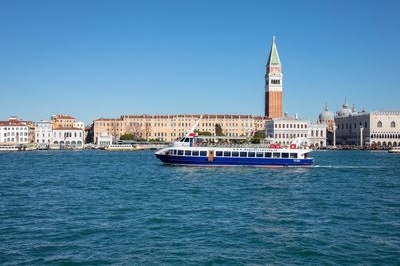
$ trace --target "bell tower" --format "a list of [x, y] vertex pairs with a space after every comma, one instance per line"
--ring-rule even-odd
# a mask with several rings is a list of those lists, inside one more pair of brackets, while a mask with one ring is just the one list
[[282, 117], [282, 70], [280, 61], [275, 41], [275, 36], [273, 36], [272, 45], [269, 55], [266, 67], [265, 82], [265, 115], [269, 118], [278, 118]]

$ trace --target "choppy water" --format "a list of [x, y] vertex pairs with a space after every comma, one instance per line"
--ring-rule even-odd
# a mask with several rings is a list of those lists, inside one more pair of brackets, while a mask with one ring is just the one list
[[348, 151], [313, 152], [316, 166], [312, 168], [284, 169], [242, 168], [199, 168], [164, 166], [154, 156], [152, 152], [58, 151], [0, 153], [0, 265], [89, 264], [203, 265], [328, 264], [400, 264], [400, 156], [383, 152]]

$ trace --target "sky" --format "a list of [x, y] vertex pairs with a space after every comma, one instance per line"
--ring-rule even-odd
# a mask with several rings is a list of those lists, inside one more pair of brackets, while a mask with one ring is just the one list
[[7, 120], [9, 116], [31, 121], [49, 120], [53, 114], [68, 114], [87, 124], [98, 118], [117, 118], [121, 115], [207, 114], [264, 115], [264, 74], [273, 36], [275, 36], [283, 73], [283, 111], [315, 122], [327, 103], [330, 111], [336, 112], [345, 101], [358, 110], [400, 110], [399, 98], [400, 94], [400, 1], [342, 0], [282, 0], [278, 1], [260, 0], [185, 0], [107, 1], [93, 0], [0, 0], [0, 120]]

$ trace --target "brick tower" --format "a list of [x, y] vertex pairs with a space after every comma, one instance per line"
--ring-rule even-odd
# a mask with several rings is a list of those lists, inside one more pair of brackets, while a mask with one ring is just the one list
[[282, 70], [280, 61], [275, 41], [275, 35], [272, 41], [272, 46], [269, 55], [268, 61], [266, 66], [265, 83], [265, 116], [272, 118], [278, 118], [282, 117]]

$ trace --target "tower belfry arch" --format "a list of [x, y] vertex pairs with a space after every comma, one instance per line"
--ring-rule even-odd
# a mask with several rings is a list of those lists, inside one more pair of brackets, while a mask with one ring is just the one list
[[278, 118], [282, 117], [282, 68], [276, 44], [275, 40], [275, 36], [273, 36], [271, 48], [266, 66], [265, 83], [265, 116], [272, 118]]

